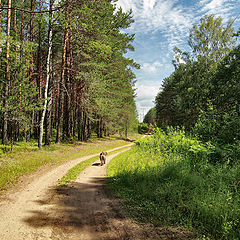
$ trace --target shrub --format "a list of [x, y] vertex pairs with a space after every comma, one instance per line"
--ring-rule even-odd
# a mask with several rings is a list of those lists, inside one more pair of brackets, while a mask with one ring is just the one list
[[138, 126], [138, 133], [141, 134], [145, 134], [149, 132], [149, 125], [146, 123], [140, 123]]

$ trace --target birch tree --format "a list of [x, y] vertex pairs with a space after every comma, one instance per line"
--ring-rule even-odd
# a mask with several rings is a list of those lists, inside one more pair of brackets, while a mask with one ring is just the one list
[[40, 121], [40, 124], [39, 129], [40, 127], [39, 136], [39, 140], [38, 145], [39, 149], [42, 149], [43, 130], [44, 121], [47, 108], [48, 98], [48, 89], [51, 73], [51, 62], [52, 46], [53, 40], [52, 19], [53, 18], [52, 9], [54, 2], [54, 0], [50, 0], [49, 5], [49, 24], [48, 43], [48, 50], [47, 61], [46, 65], [47, 71], [45, 84], [44, 97], [44, 102], [42, 114]]

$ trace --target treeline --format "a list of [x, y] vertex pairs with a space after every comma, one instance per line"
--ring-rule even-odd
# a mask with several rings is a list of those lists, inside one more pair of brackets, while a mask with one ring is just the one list
[[211, 15], [202, 18], [199, 24], [195, 24], [190, 31], [188, 44], [192, 50], [191, 52], [184, 52], [175, 47], [175, 58], [173, 62], [175, 70], [171, 75], [164, 80], [162, 87], [156, 98], [156, 117], [157, 125], [165, 130], [167, 126], [175, 127], [180, 126], [193, 133], [201, 140], [206, 141], [211, 141], [221, 145], [236, 143], [240, 138], [240, 111], [239, 107], [240, 101], [240, 46], [236, 44], [240, 32], [236, 33], [233, 27], [233, 22], [231, 19], [224, 28], [222, 18]]
[[39, 140], [39, 148], [42, 148], [43, 138], [46, 145], [50, 145], [51, 141], [59, 143], [63, 140], [70, 140], [76, 138], [80, 140], [87, 140], [95, 130], [98, 137], [119, 131], [126, 135], [136, 119], [136, 109], [134, 99], [135, 94], [133, 88], [135, 76], [131, 69], [140, 67], [133, 60], [123, 57], [127, 50], [134, 50], [131, 43], [134, 39], [133, 35], [123, 33], [122, 29], [128, 28], [133, 21], [131, 12], [123, 13], [121, 9], [117, 9], [111, 0], [69, 0], [57, 1], [51, 0], [47, 1], [41, 0], [1, 0], [0, 28], [1, 36], [0, 61], [1, 66], [0, 79], [0, 118], [2, 143], [5, 144], [25, 138], [27, 140], [34, 138]]

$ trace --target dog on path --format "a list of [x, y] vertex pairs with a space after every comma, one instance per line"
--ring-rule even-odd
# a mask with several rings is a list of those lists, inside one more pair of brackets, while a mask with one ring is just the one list
[[107, 152], [106, 151], [102, 151], [100, 154], [100, 162], [101, 162], [100, 166], [104, 165], [106, 162], [106, 158]]

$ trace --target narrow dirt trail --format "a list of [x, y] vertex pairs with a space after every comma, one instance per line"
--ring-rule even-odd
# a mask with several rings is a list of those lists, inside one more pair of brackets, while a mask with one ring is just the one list
[[38, 213], [26, 220], [35, 228], [44, 226], [46, 219], [53, 229], [51, 239], [91, 240], [96, 240], [139, 239], [158, 239], [156, 238], [148, 238], [148, 233], [124, 215], [120, 209], [116, 200], [108, 196], [108, 195], [104, 189], [107, 165], [109, 161], [120, 153], [126, 151], [126, 149], [108, 157], [106, 165], [99, 167], [99, 161], [87, 168], [80, 174], [75, 182], [66, 187], [59, 190], [53, 189], [48, 193], [48, 199], [43, 200], [47, 205], [52, 204], [53, 208], [50, 215], [45, 212]]
[[[0, 201], [0, 239], [5, 240], [75, 240], [155, 240], [159, 239], [164, 240], [180, 240], [193, 239], [189, 234], [175, 228], [155, 228], [149, 225], [140, 226], [132, 220], [128, 218], [126, 213], [122, 210], [118, 201], [110, 196], [106, 191], [104, 187], [106, 175], [107, 164], [118, 154], [127, 150], [127, 148], [122, 151], [107, 157], [107, 162], [104, 166], [99, 166], [100, 162], [99, 160], [86, 169], [80, 174], [75, 182], [70, 184], [66, 187], [61, 188], [57, 187], [57, 183], [67, 172], [67, 171], [80, 162], [98, 155], [96, 154], [69, 161], [66, 163], [48, 171], [44, 170], [34, 174], [28, 178], [28, 182], [19, 184], [20, 188], [7, 192], [5, 198]], [[109, 150], [109, 152], [129, 146], [133, 144], [129, 144], [124, 146]]]
[[[0, 240], [29, 239], [33, 240], [36, 239], [68, 239], [68, 237], [64, 237], [58, 238], [54, 233], [58, 226], [61, 230], [63, 226], [56, 224], [59, 220], [61, 213], [65, 214], [73, 206], [68, 206], [63, 204], [59, 205], [57, 200], [61, 197], [56, 189], [57, 181], [65, 175], [67, 171], [80, 162], [98, 155], [98, 154], [91, 155], [70, 161], [66, 163], [40, 175], [33, 176], [32, 181], [28, 183], [25, 187], [19, 190], [14, 190], [11, 194], [7, 194], [7, 198], [0, 202]], [[104, 176], [106, 169], [106, 165], [103, 167], [93, 166], [84, 171], [84, 178], [80, 177], [80, 179], [85, 179], [89, 176], [89, 182], [93, 174], [95, 178], [95, 175], [92, 170], [99, 172], [100, 176]], [[77, 209], [82, 200], [73, 194], [75, 194], [73, 186], [73, 192], [70, 192], [73, 203]], [[74, 210], [73, 215], [69, 215], [69, 221], [75, 221]], [[133, 144], [129, 144], [118, 148], [112, 149], [109, 152], [129, 146]], [[86, 192], [92, 192], [93, 188], [86, 188]], [[69, 239], [80, 239], [82, 237], [72, 238], [69, 235]], [[85, 208], [84, 211], [89, 212], [93, 210]], [[87, 196], [84, 191], [82, 198]], [[92, 199], [86, 199], [86, 202], [92, 201]], [[77, 186], [82, 183], [76, 182]], [[97, 203], [99, 200], [95, 199]], [[111, 156], [109, 160], [113, 157]]]

